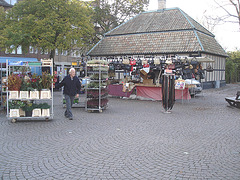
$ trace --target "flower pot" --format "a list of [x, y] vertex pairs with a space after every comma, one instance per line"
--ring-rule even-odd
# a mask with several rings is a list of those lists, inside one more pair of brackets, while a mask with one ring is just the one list
[[30, 91], [30, 99], [39, 99], [39, 91]]
[[9, 91], [9, 99], [18, 99], [18, 91]]
[[19, 98], [22, 99], [28, 99], [29, 97], [29, 92], [27, 91], [20, 91], [20, 95]]
[[25, 116], [25, 111], [23, 111], [20, 107], [19, 112], [19, 116], [21, 117], [25, 117], [26, 115]]
[[19, 117], [19, 109], [10, 109], [10, 117]]
[[32, 117], [40, 117], [41, 115], [41, 109], [33, 109], [32, 113]]
[[42, 116], [46, 116], [49, 117], [50, 115], [50, 109], [42, 109]]
[[27, 117], [32, 117], [32, 111], [25, 111], [26, 118]]
[[41, 93], [41, 99], [50, 99], [51, 97], [51, 91], [49, 90], [42, 90]]

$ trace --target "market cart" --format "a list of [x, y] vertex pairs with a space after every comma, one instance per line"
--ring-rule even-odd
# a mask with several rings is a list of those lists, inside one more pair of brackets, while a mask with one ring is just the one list
[[54, 115], [53, 110], [53, 65], [52, 60], [41, 60], [41, 62], [25, 62], [21, 61], [17, 62], [11, 62], [7, 60], [6, 62], [7, 88], [7, 118], [13, 123], [19, 120], [52, 120]]

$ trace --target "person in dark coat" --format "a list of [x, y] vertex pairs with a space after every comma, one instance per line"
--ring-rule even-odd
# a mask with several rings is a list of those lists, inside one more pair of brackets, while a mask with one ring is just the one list
[[78, 99], [80, 92], [81, 88], [81, 84], [80, 81], [76, 75], [75, 77], [75, 73], [76, 73], [74, 68], [71, 68], [69, 71], [69, 75], [68, 75], [57, 85], [57, 89], [58, 88], [64, 87], [63, 93], [65, 97], [66, 103], [66, 110], [64, 114], [66, 118], [69, 118], [69, 120], [73, 120], [73, 115], [71, 110], [74, 99], [76, 96]]

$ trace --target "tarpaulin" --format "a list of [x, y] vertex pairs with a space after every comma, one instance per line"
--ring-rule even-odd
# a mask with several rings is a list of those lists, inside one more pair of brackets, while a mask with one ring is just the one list
[[[156, 87], [140, 86], [136, 86], [137, 96], [145, 97], [146, 98], [150, 98], [156, 100], [162, 100], [162, 87]], [[187, 100], [191, 99], [190, 93], [188, 92], [188, 88], [183, 89], [185, 90], [175, 90], [175, 99], [189, 99]]]
[[123, 92], [123, 85], [121, 84], [117, 85], [115, 84], [112, 84], [108, 85], [108, 94], [114, 96], [125, 97], [129, 97], [131, 94], [134, 88], [129, 92]]

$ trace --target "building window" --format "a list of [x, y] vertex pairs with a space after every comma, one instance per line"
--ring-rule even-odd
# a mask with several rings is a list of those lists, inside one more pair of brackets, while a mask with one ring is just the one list
[[55, 55], [58, 56], [58, 49], [55, 49]]
[[64, 56], [68, 56], [66, 55], [68, 54], [66, 50], [64, 52]]
[[16, 54], [16, 50], [14, 45], [12, 45], [11, 44], [10, 49], [12, 49], [11, 55], [12, 54]]
[[13, 5], [17, 3], [17, 0], [5, 0], [5, 2], [7, 2], [9, 4]]
[[18, 46], [17, 49], [17, 54], [22, 54], [22, 46]]
[[8, 49], [6, 47], [5, 54], [9, 54]]
[[44, 54], [44, 52], [43, 48], [40, 48], [40, 53], [43, 54]]
[[48, 53], [48, 49], [46, 49], [45, 51], [44, 49], [44, 54], [46, 54], [47, 55]]
[[29, 46], [29, 53], [34, 53], [34, 48], [31, 46]]
[[36, 48], [34, 48], [35, 52], [35, 54], [38, 54], [38, 49]]

